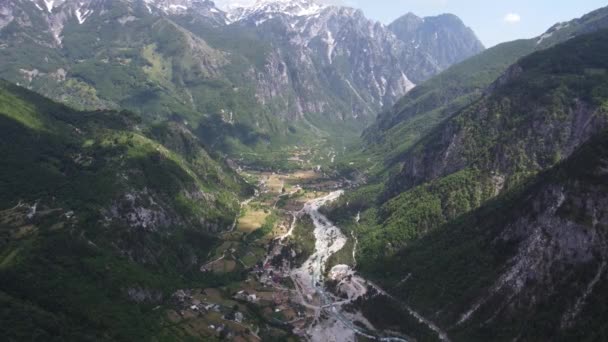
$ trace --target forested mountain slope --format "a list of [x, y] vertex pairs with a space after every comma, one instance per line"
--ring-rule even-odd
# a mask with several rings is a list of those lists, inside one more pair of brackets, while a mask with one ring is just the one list
[[604, 28], [608, 28], [608, 9], [602, 8], [572, 21], [556, 24], [540, 37], [500, 44], [449, 68], [445, 71], [418, 86], [397, 102], [393, 108], [380, 114], [375, 123], [364, 133], [365, 142], [364, 154], [375, 156], [383, 162], [385, 168], [389, 168], [400, 162], [403, 155], [417, 142], [445, 119], [482, 97], [487, 87], [506, 71], [517, 60], [536, 51], [542, 50], [581, 34], [589, 33]]
[[448, 117], [400, 154], [398, 167], [386, 183], [373, 183], [351, 192], [326, 209], [330, 218], [357, 236], [357, 267], [383, 284], [394, 294], [446, 330], [451, 338], [458, 341], [485, 340], [604, 340], [606, 331], [601, 304], [607, 290], [602, 285], [606, 275], [606, 151], [608, 119], [608, 30], [600, 30], [593, 33], [583, 34], [525, 57], [512, 65], [473, 102]]
[[550, 340], [557, 341], [599, 341], [607, 339], [608, 327], [604, 318], [607, 313], [604, 305], [607, 293], [608, 223], [608, 133], [603, 131], [579, 148], [571, 157], [512, 192], [486, 204], [482, 208], [449, 223], [412, 244], [408, 248], [391, 259], [382, 270], [386, 284], [393, 287], [393, 292], [424, 312], [447, 328], [453, 340], [472, 341]]
[[[403, 155], [400, 170], [394, 173], [385, 184], [370, 185], [345, 196], [334, 215], [348, 220], [362, 210], [363, 223], [354, 228], [360, 232], [361, 250], [365, 256], [360, 265], [370, 271], [385, 257], [389, 257], [416, 239], [443, 224], [478, 207], [490, 199], [517, 186], [536, 174], [551, 167], [571, 154], [579, 146], [605, 127], [608, 120], [606, 113], [606, 55], [608, 48], [607, 31], [577, 37], [553, 48], [530, 55], [512, 66], [487, 92], [482, 98], [449, 118], [423, 138]], [[368, 199], [377, 195], [375, 202]]]
[[43, 339], [94, 340], [138, 340], [160, 335], [160, 312], [151, 309], [164, 302], [172, 292], [194, 280], [205, 283], [217, 281], [212, 275], [202, 276], [199, 270], [216, 239], [214, 235], [231, 227], [240, 208], [239, 199], [253, 190], [222, 162], [209, 155], [186, 128], [172, 123], [159, 125], [144, 130], [139, 128], [141, 119], [133, 113], [106, 111], [79, 112], [51, 101], [24, 89], [2, 82], [0, 86], [0, 148], [3, 158], [0, 168], [0, 300], [2, 304], [2, 336], [19, 341], [37, 331], [36, 336]]
[[[608, 240], [608, 7], [553, 27], [540, 37], [501, 44], [485, 51], [475, 34], [453, 15], [419, 18], [411, 13], [386, 26], [365, 17], [361, 10], [303, 0], [259, 0], [249, 6], [223, 11], [207, 0], [12, 0], [0, 2], [0, 76], [10, 81], [0, 81], [0, 305], [0, 335], [12, 340], [165, 341], [224, 338], [238, 340], [354, 340], [359, 337], [466, 341], [607, 340], [606, 316]], [[348, 148], [361, 137], [360, 149]]]

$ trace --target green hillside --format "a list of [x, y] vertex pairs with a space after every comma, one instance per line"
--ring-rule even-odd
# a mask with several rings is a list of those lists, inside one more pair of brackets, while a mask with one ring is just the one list
[[0, 280], [2, 311], [2, 335], [13, 341], [36, 335], [40, 340], [140, 340], [161, 335], [160, 312], [152, 309], [164, 303], [174, 290], [193, 284], [202, 286], [223, 281], [221, 277], [199, 273], [199, 269], [215, 242], [214, 232], [230, 227], [240, 207], [239, 198], [250, 192], [249, 186], [227, 167], [209, 155], [185, 127], [174, 124], [165, 124], [142, 130], [137, 116], [128, 112], [97, 111], [80, 112], [52, 102], [22, 88], [3, 83], [0, 87], [0, 144], [3, 160], [0, 170]]
[[[539, 172], [551, 167], [571, 154], [573, 150], [606, 125], [607, 71], [608, 32], [602, 31], [591, 35], [585, 35], [553, 48], [529, 56], [514, 65], [503, 79], [497, 82], [491, 92], [444, 122], [414, 145], [401, 159], [401, 168], [384, 184], [367, 186], [345, 196], [335, 207], [332, 217], [341, 221], [360, 234], [362, 259], [361, 267], [371, 272], [379, 262], [435, 228], [476, 208], [497, 195], [517, 186]], [[353, 225], [352, 219], [358, 211], [362, 211], [362, 219], [365, 224]]]
[[[606, 259], [606, 201], [608, 134], [604, 131], [592, 139], [570, 157], [555, 167], [510, 192], [472, 212], [444, 225], [411, 245], [384, 264], [382, 280], [392, 291], [450, 330], [450, 335], [454, 340], [471, 341], [507, 341], [517, 337], [523, 340], [543, 340], [566, 341], [574, 340], [597, 341], [605, 339], [608, 332], [605, 318], [606, 274], [604, 270]], [[472, 315], [465, 316], [472, 309]]]
[[380, 114], [377, 121], [364, 132], [364, 147], [348, 158], [361, 159], [360, 154], [379, 162], [372, 171], [383, 172], [399, 163], [405, 153], [422, 138], [449, 117], [482, 97], [487, 88], [513, 64], [523, 57], [537, 51], [548, 48], [578, 35], [592, 32], [608, 27], [608, 9], [603, 8], [571, 21], [556, 25], [550, 29], [547, 34], [535, 39], [521, 40], [500, 44], [449, 68], [445, 71], [418, 86], [404, 97], [392, 108]]

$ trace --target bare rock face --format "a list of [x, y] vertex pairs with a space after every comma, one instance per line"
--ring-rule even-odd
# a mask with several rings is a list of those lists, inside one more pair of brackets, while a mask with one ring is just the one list
[[409, 13], [391, 23], [388, 28], [403, 42], [414, 44], [414, 48], [424, 52], [432, 59], [432, 63], [441, 69], [445, 69], [451, 65], [462, 61], [484, 50], [484, 46], [475, 35], [473, 31], [469, 28], [457, 17], [450, 14], [446, 14], [434, 17], [421, 18], [411, 13]]
[[4, 4], [0, 4], [0, 29], [4, 28], [5, 27], [12, 22], [14, 18], [13, 7], [10, 3], [6, 2], [2, 3]]
[[[545, 99], [523, 92], [511, 91], [517, 87], [526, 88], [531, 81], [527, 76], [528, 71], [523, 65], [515, 64], [500, 78], [486, 90], [486, 95], [477, 103], [470, 106], [436, 130], [424, 141], [420, 143], [421, 148], [412, 150], [403, 157], [401, 174], [393, 181], [394, 191], [409, 189], [420, 184], [449, 175], [470, 166], [478, 168], [491, 175], [487, 180], [500, 178], [500, 188], [505, 189], [517, 182], [520, 171], [537, 172], [547, 169], [564, 158], [570, 156], [578, 147], [608, 126], [608, 119], [605, 114], [605, 109], [592, 101], [585, 100], [584, 94], [579, 94], [568, 101], [563, 101], [554, 106], [548, 106], [545, 101], [549, 98], [559, 96], [559, 89], [549, 89], [544, 93]], [[502, 115], [502, 113], [512, 113], [513, 115]]]
[[161, 303], [163, 299], [163, 295], [161, 291], [157, 290], [138, 287], [130, 287], [123, 289], [123, 291], [126, 297], [130, 300], [137, 303], [151, 303], [156, 304]]
[[415, 86], [414, 82], [419, 82], [440, 71], [420, 54], [395, 37], [384, 25], [367, 19], [360, 10], [344, 7], [322, 6], [310, 1], [268, 1], [252, 7], [232, 11], [233, 25], [243, 26], [257, 33], [261, 38], [272, 42], [273, 50], [266, 62], [266, 69], [258, 79], [258, 87], [264, 90], [257, 94], [261, 102], [280, 101], [283, 109], [291, 117], [298, 118], [307, 113], [333, 113], [340, 119], [370, 120], [382, 107], [392, 104]]
[[[493, 237], [492, 241], [487, 241], [494, 250], [509, 251], [494, 281], [469, 304], [467, 310], [460, 313], [456, 326], [463, 326], [483, 321], [491, 328], [517, 316], [517, 320], [534, 319], [539, 312], [547, 312], [546, 305], [551, 305], [551, 314], [545, 317], [552, 323], [545, 328], [551, 334], [559, 335], [587, 324], [594, 319], [591, 308], [598, 306], [605, 291], [605, 282], [608, 277], [608, 238], [605, 231], [608, 226], [608, 199], [605, 192], [606, 176], [606, 132], [595, 136], [562, 165], [547, 173], [516, 201], [520, 203], [512, 207], [509, 220], [490, 230], [488, 237]], [[536, 334], [526, 329], [523, 334]]]
[[[462, 324], [478, 315], [488, 315], [488, 311], [496, 311], [496, 317], [485, 317], [491, 320], [498, 320], [510, 315], [516, 315], [522, 312], [535, 312], [540, 301], [559, 293], [567, 288], [578, 295], [569, 301], [569, 305], [562, 307], [562, 328], [567, 327], [576, 321], [583, 306], [599, 280], [606, 277], [606, 264], [608, 260], [607, 239], [601, 228], [608, 224], [605, 209], [608, 203], [605, 198], [598, 193], [588, 193], [586, 189], [567, 189], [562, 186], [550, 186], [532, 200], [534, 214], [522, 217], [506, 227], [494, 243], [498, 245], [518, 245], [517, 250], [507, 262], [503, 271], [490, 288], [471, 305], [469, 310], [462, 313], [458, 324]], [[573, 205], [576, 209], [593, 212], [593, 221], [591, 225], [579, 222], [564, 214], [567, 210], [574, 209]], [[491, 309], [486, 306], [496, 302], [503, 303], [501, 307]]]
[[116, 220], [125, 222], [130, 227], [136, 229], [140, 229], [148, 231], [157, 231], [173, 224], [176, 225], [181, 223], [173, 214], [168, 212], [164, 207], [158, 204], [147, 190], [140, 192], [134, 192], [125, 194], [122, 200], [115, 203], [109, 210], [106, 216], [106, 221]]

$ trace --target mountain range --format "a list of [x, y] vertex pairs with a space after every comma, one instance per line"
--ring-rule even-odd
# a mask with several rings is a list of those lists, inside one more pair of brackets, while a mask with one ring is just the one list
[[[238, 8], [228, 13], [221, 11], [210, 1], [87, 0], [43, 1], [4, 1], [0, 10], [0, 43], [3, 47], [0, 75], [4, 78], [81, 109], [100, 108], [126, 108], [142, 114], [145, 120], [179, 119], [196, 129], [202, 123], [199, 135], [206, 143], [233, 154], [248, 146], [290, 143], [311, 135], [316, 138], [330, 135], [325, 127], [339, 124], [353, 137], [372, 120], [380, 109], [389, 106], [419, 83], [436, 74], [452, 63], [482, 51], [483, 47], [469, 29], [454, 16], [441, 16], [426, 21], [433, 24], [412, 28], [411, 34], [419, 36], [418, 42], [399, 29], [405, 40], [391, 28], [366, 18], [360, 10], [344, 7], [327, 6], [304, 0], [278, 1], [260, 1], [247, 8]], [[440, 44], [419, 43], [436, 38]]]

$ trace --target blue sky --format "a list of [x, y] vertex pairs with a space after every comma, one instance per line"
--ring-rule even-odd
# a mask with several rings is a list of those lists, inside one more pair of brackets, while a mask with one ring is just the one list
[[[369, 18], [375, 19], [387, 24], [398, 17], [410, 11], [420, 16], [430, 16], [445, 13], [452, 13], [457, 15], [469, 26], [474, 30], [486, 47], [490, 47], [498, 43], [523, 38], [530, 38], [540, 35], [555, 23], [572, 19], [578, 17], [595, 9], [608, 5], [608, 1], [604, 0], [479, 0], [317, 0], [321, 2], [336, 3], [361, 8]], [[252, 2], [256, 0], [215, 0], [221, 5]]]
[[511, 0], [507, 1], [497, 0], [345, 0], [344, 2], [354, 7], [362, 8], [368, 17], [389, 23], [397, 17], [409, 11], [421, 16], [430, 16], [442, 13], [452, 13], [458, 15], [467, 25], [471, 27], [486, 46], [490, 47], [498, 43], [523, 38], [530, 38], [541, 34], [555, 23], [579, 17], [595, 9], [608, 5], [607, 0]]

